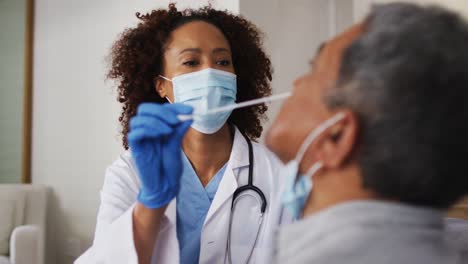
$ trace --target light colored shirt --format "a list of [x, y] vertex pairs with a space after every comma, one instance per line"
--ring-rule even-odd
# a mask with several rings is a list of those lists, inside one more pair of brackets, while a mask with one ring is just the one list
[[449, 243], [444, 227], [443, 211], [425, 208], [408, 206], [403, 204], [372, 201], [355, 201], [337, 205], [307, 217], [295, 223], [283, 226], [280, 231], [278, 242], [277, 263], [286, 263], [291, 264], [300, 263], [341, 264], [392, 264], [396, 263], [407, 264], [457, 264], [468, 263], [468, 252], [453, 246]]
[[179, 243], [180, 253], [180, 263], [195, 264], [199, 262], [200, 246], [200, 240], [202, 228], [207, 214], [222, 178], [226, 169], [226, 164], [221, 168], [204, 188], [196, 173], [187, 157], [183, 154], [182, 162], [183, 166], [183, 172], [181, 177], [180, 188], [179, 192], [176, 198], [177, 222], [177, 235]]
[[447, 218], [449, 217], [445, 218], [445, 230], [447, 234], [448, 242], [450, 243], [455, 247], [468, 251], [468, 221], [463, 219], [453, 218]]

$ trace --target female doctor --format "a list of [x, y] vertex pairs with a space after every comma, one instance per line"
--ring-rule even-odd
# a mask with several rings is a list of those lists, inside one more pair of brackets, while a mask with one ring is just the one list
[[[93, 246], [78, 259], [76, 263], [264, 263], [271, 263], [274, 232], [278, 222], [274, 197], [279, 191], [276, 175], [281, 163], [267, 149], [253, 141], [260, 136], [262, 129], [260, 121], [267, 109], [264, 104], [227, 112], [205, 115], [200, 114], [207, 110], [265, 96], [270, 94], [271, 64], [262, 49], [260, 35], [255, 26], [243, 18], [207, 7], [196, 10], [178, 11], [172, 3], [168, 9], [159, 9], [145, 15], [136, 14], [141, 21], [135, 28], [127, 29], [113, 47], [111, 55], [112, 67], [108, 76], [118, 81], [119, 100], [123, 105], [120, 121], [123, 127], [123, 145], [127, 150], [106, 171]], [[181, 116], [195, 114], [193, 120], [181, 121]]]

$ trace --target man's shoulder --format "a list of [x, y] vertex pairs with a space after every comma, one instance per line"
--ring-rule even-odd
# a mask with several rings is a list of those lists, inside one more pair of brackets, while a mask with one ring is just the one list
[[294, 244], [296, 239], [289, 236], [289, 241], [283, 241], [282, 245], [285, 247], [292, 244], [294, 248], [310, 249], [299, 252], [285, 251], [287, 254], [282, 254], [283, 260], [290, 258], [297, 258], [298, 262], [290, 262], [297, 263], [306, 260], [311, 263], [334, 264], [339, 264], [343, 263], [354, 264], [379, 263], [382, 264], [405, 263], [415, 263], [434, 264], [438, 263], [457, 264], [468, 263], [468, 252], [463, 252], [448, 246], [441, 240], [436, 238], [438, 235], [426, 230], [415, 231], [413, 235], [407, 235], [403, 234], [403, 230], [392, 230], [386, 229], [384, 225], [381, 228], [360, 226], [349, 226], [343, 229], [331, 230], [318, 236], [307, 236], [308, 230], [304, 229], [304, 234], [299, 240], [301, 241], [299, 246]]

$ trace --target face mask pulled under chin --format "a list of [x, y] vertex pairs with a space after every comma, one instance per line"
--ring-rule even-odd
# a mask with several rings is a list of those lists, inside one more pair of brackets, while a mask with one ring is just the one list
[[203, 70], [177, 76], [171, 80], [163, 76], [159, 76], [173, 83], [174, 102], [187, 104], [194, 108], [194, 117], [191, 127], [200, 132], [206, 134], [212, 134], [218, 131], [227, 121], [233, 110], [209, 114], [202, 114], [212, 109], [236, 103], [237, 87], [236, 75], [228, 72], [210, 68]]
[[285, 178], [283, 193], [281, 195], [281, 204], [290, 214], [294, 220], [298, 220], [301, 215], [308, 197], [313, 187], [313, 176], [321, 169], [323, 165], [320, 161], [315, 163], [309, 168], [305, 174], [299, 176], [299, 163], [302, 161], [307, 150], [316, 139], [319, 136], [327, 129], [335, 124], [344, 118], [344, 113], [338, 113], [315, 128], [306, 138], [301, 145], [295, 158], [286, 164], [282, 168], [280, 171], [280, 176]]

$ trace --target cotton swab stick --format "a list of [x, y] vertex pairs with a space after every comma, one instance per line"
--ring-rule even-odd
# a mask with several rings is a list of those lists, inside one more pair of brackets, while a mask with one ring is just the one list
[[229, 105], [216, 108], [209, 110], [203, 113], [197, 113], [189, 115], [178, 115], [178, 119], [181, 121], [184, 121], [193, 119], [197, 116], [212, 114], [229, 111], [240, 108], [246, 107], [263, 103], [270, 103], [274, 101], [281, 100], [291, 96], [292, 92], [285, 92], [279, 94], [273, 95], [266, 97], [256, 99], [243, 102]]

